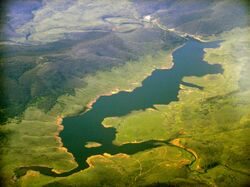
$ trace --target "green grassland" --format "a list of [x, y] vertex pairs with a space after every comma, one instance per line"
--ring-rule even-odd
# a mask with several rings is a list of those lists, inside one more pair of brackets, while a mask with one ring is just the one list
[[[169, 144], [164, 144], [160, 147], [138, 153], [130, 156], [121, 154], [111, 156], [107, 154], [90, 157], [88, 161], [91, 167], [85, 170], [63, 178], [57, 178], [46, 176], [34, 171], [30, 171], [17, 182], [19, 186], [66, 186], [70, 185], [81, 186], [153, 186], [161, 185], [172, 186], [246, 186], [249, 181], [249, 150], [250, 101], [250, 91], [248, 86], [250, 67], [248, 63], [249, 59], [246, 55], [249, 48], [249, 38], [247, 34], [250, 29], [236, 29], [216, 37], [224, 40], [218, 49], [206, 49], [205, 60], [211, 63], [220, 63], [224, 69], [224, 73], [220, 75], [207, 75], [203, 77], [184, 78], [184, 80], [204, 87], [204, 91], [182, 85], [180, 90], [178, 102], [173, 102], [168, 105], [156, 105], [156, 110], [137, 111], [123, 117], [106, 118], [103, 122], [104, 125], [113, 126], [117, 129], [116, 144], [122, 144], [128, 142], [137, 142], [155, 139], [169, 139]], [[15, 167], [26, 165], [45, 165], [59, 171], [68, 170], [75, 166], [71, 156], [65, 152], [50, 152], [52, 141], [47, 145], [48, 149], [44, 151], [44, 147], [35, 143], [35, 135], [42, 137], [45, 121], [40, 130], [31, 127], [23, 129], [27, 135], [26, 145], [30, 145], [29, 149], [35, 152], [43, 151], [46, 158], [46, 164], [42, 164], [45, 158], [36, 159], [36, 153], [24, 158], [16, 153], [17, 147], [10, 152], [6, 150], [5, 167], [10, 171], [9, 176]], [[77, 90], [75, 98], [71, 96], [63, 96], [60, 101], [76, 107], [68, 108], [58, 113], [66, 115], [71, 115], [80, 108], [78, 103], [81, 99], [80, 94], [85, 99], [84, 91]], [[131, 82], [126, 84], [119, 80], [111, 87], [104, 86], [100, 91], [89, 89], [93, 93], [103, 93], [114, 88], [125, 89], [131, 88]], [[109, 75], [120, 75], [119, 68], [108, 72], [104, 72], [88, 78], [88, 80], [108, 80]], [[12, 125], [12, 132], [19, 132], [18, 125], [22, 127], [31, 123], [32, 118], [27, 116], [27, 121], [23, 121], [17, 125]], [[29, 112], [38, 115], [43, 119], [49, 119], [45, 114], [33, 107]], [[145, 68], [149, 64], [149, 69], [140, 76], [135, 77], [135, 81], [141, 80], [142, 75], [150, 73], [153, 67], [145, 60]], [[18, 146], [19, 137], [15, 135], [12, 139], [12, 146]], [[53, 107], [51, 116], [56, 116], [57, 107]], [[130, 72], [134, 69], [131, 62], [122, 68], [131, 67]], [[156, 67], [161, 67], [164, 63], [159, 63]], [[85, 98], [86, 103], [91, 98]], [[54, 142], [53, 147], [59, 147]], [[173, 143], [177, 139], [179, 144]], [[51, 117], [51, 121], [56, 119]], [[44, 129], [44, 133], [49, 131]], [[21, 142], [19, 146], [23, 148]], [[13, 162], [13, 158], [18, 161]], [[60, 160], [55, 162], [55, 158]]]
[[[157, 20], [167, 28], [173, 28], [178, 31], [195, 35], [208, 36], [238, 27], [242, 27], [249, 23], [248, 16], [248, 3], [243, 0], [235, 2], [231, 0], [213, 1], [204, 1], [198, 2], [194, 0], [182, 1], [168, 1], [156, 0], [152, 1], [134, 0], [124, 0], [120, 2], [112, 0], [104, 0], [94, 1], [87, 0], [76, 2], [66, 1], [62, 3], [56, 2], [50, 3], [24, 1], [17, 7], [21, 9], [8, 13], [8, 7], [13, 1], [0, 6], [2, 15], [0, 22], [4, 29], [0, 30], [0, 54], [1, 58], [0, 63], [0, 90], [0, 124], [6, 122], [8, 118], [12, 118], [22, 114], [28, 106], [34, 103], [46, 112], [54, 106], [58, 97], [65, 94], [74, 95], [74, 88], [85, 87], [87, 83], [82, 81], [83, 77], [94, 74], [99, 71], [107, 70], [122, 65], [128, 61], [137, 61], [139, 57], [164, 49], [169, 49], [183, 42], [178, 36], [152, 27], [151, 23], [142, 22], [144, 16], [150, 14], [153, 20]], [[35, 6], [39, 10], [33, 10]]]
[[[0, 30], [0, 34], [4, 42], [0, 41], [0, 84], [0, 124], [4, 123], [10, 118], [19, 116], [31, 105], [36, 104], [39, 108], [47, 112], [53, 107], [60, 96], [67, 94], [74, 95], [74, 88], [84, 88], [88, 83], [84, 81], [85, 77], [93, 75], [100, 71], [110, 71], [112, 68], [122, 66], [129, 61], [139, 61], [141, 57], [157, 55], [156, 53], [161, 50], [167, 51], [176, 47], [185, 41], [182, 38], [172, 33], [168, 33], [158, 28], [148, 24], [146, 27], [140, 21], [138, 13], [133, 6], [131, 2], [126, 0], [121, 2], [102, 0], [94, 2], [87, 0], [78, 3], [74, 2], [65, 2], [61, 4], [58, 2], [51, 3], [47, 2], [43, 4], [42, 8], [32, 12], [32, 2], [21, 2], [27, 11], [21, 10], [24, 15], [30, 13], [34, 19], [28, 19], [20, 17], [23, 24], [16, 28], [19, 23], [18, 16], [10, 14], [3, 24], [4, 29]], [[54, 9], [53, 15], [48, 16], [46, 12]], [[61, 6], [71, 7], [61, 10]], [[9, 32], [14, 29], [15, 33]], [[74, 15], [77, 11], [79, 15]]]
[[[109, 71], [99, 71], [94, 75], [90, 75], [84, 78], [84, 81], [88, 83], [86, 87], [82, 88], [77, 88], [74, 95], [64, 95], [58, 98], [57, 102], [50, 111], [52, 114], [60, 112], [63, 116], [68, 116], [83, 112], [84, 107], [91, 101], [96, 99], [99, 95], [111, 94], [120, 90], [132, 90], [137, 87], [140, 86], [143, 79], [150, 75], [153, 70], [159, 68], [171, 68], [172, 64], [172, 58], [171, 51], [161, 51], [153, 56], [147, 55], [143, 57], [137, 61], [133, 61], [127, 62], [124, 66], [113, 68]], [[127, 77], [131, 78], [128, 81]]]
[[[139, 61], [147, 55], [152, 57], [157, 56], [157, 52], [162, 50], [167, 51], [173, 49], [181, 44], [185, 41], [178, 36], [170, 33], [163, 35], [163, 31], [157, 28], [152, 27], [150, 28], [141, 28], [129, 33], [104, 33], [92, 32], [82, 34], [75, 39], [51, 43], [33, 47], [25, 46], [4, 47], [2, 53], [0, 67], [4, 70], [1, 79], [1, 87], [3, 91], [0, 94], [1, 100], [0, 104], [1, 108], [1, 123], [6, 121], [6, 119], [18, 116], [29, 106], [35, 104], [41, 109], [47, 112], [56, 104], [58, 97], [67, 94], [74, 96], [76, 88], [85, 88], [88, 82], [84, 80], [100, 71], [110, 71], [112, 68], [122, 66], [128, 61], [135, 62]], [[130, 24], [125, 24], [120, 28], [130, 29]], [[17, 92], [20, 94], [15, 94]]]
[[[250, 120], [250, 67], [248, 54], [250, 46], [249, 28], [238, 28], [225, 32], [237, 26], [242, 27], [249, 23], [245, 1], [236, 2], [228, 1], [208, 1], [199, 4], [195, 1], [144, 1], [138, 0], [122, 2], [102, 0], [95, 4], [91, 1], [83, 1], [66, 10], [62, 15], [60, 11], [47, 18], [42, 13], [54, 8], [54, 4], [47, 4], [41, 11], [35, 12], [36, 18], [18, 28], [12, 40], [30, 43], [39, 43], [39, 45], [6, 45], [0, 42], [0, 123], [6, 123], [0, 126], [1, 159], [0, 174], [4, 186], [173, 186], [246, 186], [250, 180], [249, 146]], [[102, 125], [115, 127], [117, 132], [114, 144], [134, 143], [150, 140], [170, 140], [159, 147], [131, 155], [110, 155], [106, 154], [89, 157], [90, 168], [66, 177], [50, 177], [31, 170], [18, 180], [13, 173], [18, 167], [39, 166], [48, 167], [59, 173], [71, 170], [77, 166], [72, 155], [61, 144], [58, 133], [61, 128], [56, 122], [58, 116], [70, 116], [82, 113], [87, 105], [101, 95], [110, 94], [123, 90], [131, 90], [141, 85], [142, 80], [158, 68], [170, 68], [172, 64], [171, 50], [183, 44], [184, 39], [173, 33], [163, 31], [147, 23], [140, 22], [140, 18], [149, 14], [165, 26], [187, 33], [198, 34], [210, 40], [223, 40], [220, 47], [216, 49], [206, 49], [205, 60], [212, 64], [217, 63], [221, 64], [224, 70], [223, 74], [209, 75], [202, 77], [186, 77], [182, 80], [205, 88], [201, 90], [181, 85], [178, 102], [173, 102], [168, 105], [156, 105], [154, 109], [133, 112], [127, 116], [106, 118]], [[10, 37], [1, 31], [1, 40]], [[80, 17], [75, 16], [76, 12], [83, 13]], [[29, 31], [29, 41], [25, 41]], [[215, 36], [210, 34], [222, 34]]]
[[[107, 13], [112, 17], [119, 16], [127, 18], [137, 14], [128, 1], [112, 4], [114, 12], [110, 12], [109, 1], [100, 1], [96, 4], [90, 1], [82, 6], [75, 5], [76, 9], [80, 7], [85, 8], [90, 4], [88, 8], [88, 17], [93, 16], [89, 22], [83, 22], [81, 29], [90, 29], [91, 32], [71, 33], [69, 38], [54, 40], [58, 30], [53, 30], [55, 19], [43, 17], [45, 25], [38, 25], [43, 21], [32, 23], [38, 29], [29, 42], [37, 41], [44, 37], [48, 37], [39, 45], [8, 45], [0, 44], [1, 52], [0, 71], [1, 69], [0, 86], [0, 123], [6, 122], [0, 127], [1, 149], [1, 176], [6, 186], [13, 186], [17, 183], [14, 172], [18, 167], [37, 166], [48, 167], [59, 173], [73, 169], [77, 166], [72, 155], [63, 148], [57, 133], [62, 128], [57, 126], [56, 121], [58, 116], [67, 116], [76, 115], [84, 111], [86, 105], [101, 95], [108, 94], [121, 90], [130, 90], [140, 86], [141, 81], [157, 68], [168, 68], [172, 67], [171, 51], [182, 44], [184, 39], [174, 34], [166, 32], [152, 26], [142, 29], [140, 24], [138, 29], [128, 33], [112, 32], [113, 24], [105, 25], [102, 17]], [[129, 20], [123, 27], [130, 29], [130, 21], [134, 29], [134, 21]], [[19, 31], [25, 34], [25, 30], [29, 29], [29, 24], [22, 26]], [[65, 24], [64, 16], [59, 19], [57, 14], [57, 24]], [[76, 13], [69, 10], [66, 14], [70, 17]], [[124, 20], [116, 20], [115, 25], [124, 23]], [[73, 29], [75, 24], [79, 26], [79, 20], [75, 23], [72, 19]], [[100, 3], [103, 7], [102, 12], [98, 11]], [[106, 32], [98, 32], [102, 28]]]
[[[56, 103], [50, 111], [44, 112], [44, 110], [38, 108], [37, 104], [34, 104], [27, 108], [21, 118], [14, 119], [10, 121], [5, 125], [1, 127], [1, 132], [8, 135], [8, 141], [3, 143], [4, 147], [2, 149], [2, 159], [1, 166], [2, 176], [7, 181], [6, 185], [13, 186], [16, 182], [14, 179], [14, 170], [19, 167], [26, 166], [43, 166], [52, 168], [58, 173], [70, 170], [77, 166], [71, 154], [65, 151], [57, 137], [58, 131], [58, 127], [56, 124], [57, 117], [61, 115], [65, 116], [74, 115], [83, 111], [86, 105], [97, 96], [111, 93], [112, 91], [132, 89], [139, 86], [142, 80], [150, 74], [155, 68], [170, 68], [172, 65], [172, 58], [171, 51], [160, 51], [157, 55], [153, 56], [148, 55], [135, 62], [135, 61], [128, 62], [123, 66], [114, 68], [110, 71], [101, 71], [96, 74], [85, 77], [83, 81], [88, 83], [86, 87], [76, 89], [74, 96], [68, 94], [59, 97]], [[127, 79], [128, 75], [131, 79]]]
[[[250, 70], [248, 62], [250, 58], [246, 56], [249, 46], [249, 37], [246, 36], [250, 29], [242, 30], [236, 29], [219, 37], [225, 40], [218, 49], [206, 49], [205, 60], [211, 63], [220, 63], [224, 69], [224, 73], [220, 75], [207, 75], [201, 78], [195, 77], [184, 78], [184, 81], [190, 82], [204, 87], [203, 91], [193, 88], [187, 87], [182, 85], [179, 95], [180, 101], [171, 103], [168, 105], [156, 105], [156, 110], [148, 110], [139, 112], [135, 112], [123, 117], [106, 118], [103, 123], [106, 126], [114, 126], [117, 130], [116, 141], [113, 143], [122, 144], [129, 142], [145, 141], [152, 139], [174, 139], [179, 138], [181, 145], [196, 152], [199, 157], [190, 167], [190, 169], [201, 173], [198, 175], [201, 180], [209, 185], [215, 184], [221, 186], [240, 186], [248, 183], [250, 173], [249, 168], [250, 164], [248, 160], [249, 156], [249, 139], [248, 135], [250, 131], [249, 127], [250, 117], [250, 91], [248, 85], [249, 77], [247, 74]], [[224, 174], [218, 175], [214, 174], [223, 170]], [[197, 176], [191, 173], [190, 178], [197, 178]], [[234, 179], [228, 179], [234, 175]]]
[[[138, 153], [132, 156], [129, 156], [120, 154], [112, 156], [106, 154], [89, 158], [88, 160], [92, 166], [86, 170], [74, 174], [66, 178], [60, 179], [59, 178], [55, 179], [51, 177], [44, 176], [32, 171], [25, 176], [20, 181], [21, 186], [29, 186], [30, 184], [41, 185], [48, 183], [48, 186], [67, 186], [69, 183], [77, 186], [132, 186], [140, 184], [149, 184], [156, 179], [158, 181], [163, 183], [168, 181], [168, 178], [185, 178], [188, 174], [188, 168], [184, 166], [188, 164], [193, 160], [192, 155], [180, 149], [169, 146], [163, 146], [147, 151]], [[193, 180], [189, 180], [185, 182], [188, 183], [189, 181], [193, 182]]]

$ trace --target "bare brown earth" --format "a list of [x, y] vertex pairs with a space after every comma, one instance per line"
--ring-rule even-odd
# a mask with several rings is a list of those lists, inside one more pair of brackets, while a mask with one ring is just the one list
[[200, 161], [200, 157], [199, 156], [193, 149], [186, 147], [182, 144], [181, 145], [181, 140], [183, 140], [186, 138], [177, 138], [175, 139], [174, 139], [170, 142], [171, 144], [180, 148], [182, 148], [187, 151], [191, 153], [195, 158], [195, 163], [196, 165], [194, 169], [198, 171], [202, 170], [201, 169], [200, 164], [199, 166]]

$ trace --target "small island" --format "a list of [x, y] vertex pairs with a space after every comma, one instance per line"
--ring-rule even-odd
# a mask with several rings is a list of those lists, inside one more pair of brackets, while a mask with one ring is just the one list
[[88, 142], [83, 146], [86, 148], [90, 148], [99, 147], [103, 145], [97, 142]]

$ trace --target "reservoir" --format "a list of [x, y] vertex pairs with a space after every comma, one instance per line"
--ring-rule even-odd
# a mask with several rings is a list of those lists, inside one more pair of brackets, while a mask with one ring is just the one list
[[[180, 89], [180, 84], [196, 87], [202, 89], [198, 86], [182, 82], [183, 77], [188, 76], [203, 76], [207, 74], [215, 74], [224, 72], [219, 64], [211, 65], [204, 61], [203, 62], [204, 48], [214, 48], [219, 46], [219, 42], [202, 42], [189, 38], [185, 44], [185, 45], [173, 52], [173, 60], [174, 66], [170, 69], [156, 70], [142, 82], [142, 86], [135, 89], [131, 92], [122, 91], [116, 94], [109, 96], [102, 96], [95, 102], [90, 110], [78, 116], [65, 118], [63, 121], [64, 129], [60, 134], [64, 146], [74, 155], [75, 159], [79, 166], [79, 169], [83, 169], [88, 167], [86, 160], [89, 156], [106, 153], [112, 154], [121, 153], [131, 154], [150, 148], [157, 146], [156, 141], [151, 141], [134, 144], [125, 144], [121, 146], [115, 145], [111, 142], [115, 139], [116, 132], [115, 128], [106, 128], [102, 126], [102, 122], [106, 117], [123, 116], [128, 114], [133, 111], [154, 108], [154, 104], [166, 104], [178, 100], [177, 96]], [[83, 146], [89, 142], [97, 142], [103, 145], [99, 147], [87, 148]]]
[[[49, 168], [37, 166], [19, 168], [16, 175], [21, 176], [25, 174], [28, 169], [36, 170], [45, 175], [60, 177], [61, 176], [67, 176], [88, 167], [86, 161], [88, 157], [104, 153], [115, 154], [119, 153], [132, 154], [154, 147], [161, 146], [159, 143], [168, 143], [169, 140], [162, 141], [154, 140], [138, 143], [130, 143], [119, 146], [112, 143], [116, 136], [116, 128], [106, 128], [101, 124], [105, 117], [123, 116], [128, 114], [133, 111], [142, 110], [149, 108], [154, 108], [154, 104], [168, 104], [173, 101], [178, 101], [178, 94], [181, 84], [202, 89], [202, 87], [188, 83], [182, 82], [183, 77], [188, 76], [203, 76], [209, 74], [215, 74], [222, 73], [223, 71], [222, 67], [218, 64], [211, 65], [203, 60], [204, 52], [204, 48], [215, 48], [219, 46], [219, 41], [211, 42], [202, 42], [189, 38], [184, 45], [173, 52], [173, 60], [174, 66], [170, 69], [156, 70], [142, 82], [142, 86], [135, 89], [131, 92], [122, 91], [116, 94], [108, 96], [101, 96], [93, 105], [91, 109], [80, 115], [63, 119], [64, 130], [59, 134], [62, 140], [63, 144], [74, 157], [76, 162], [78, 163], [78, 167], [68, 172], [58, 174], [52, 171], [52, 168]], [[85, 145], [89, 142], [97, 142], [102, 145], [98, 147], [86, 148]]]

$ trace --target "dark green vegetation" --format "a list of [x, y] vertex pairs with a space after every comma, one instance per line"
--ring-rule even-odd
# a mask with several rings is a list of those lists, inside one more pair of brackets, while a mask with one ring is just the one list
[[[4, 76], [4, 92], [1, 101], [5, 101], [1, 106], [9, 118], [20, 114], [28, 105], [33, 104], [47, 112], [53, 106], [60, 95], [67, 93], [74, 94], [73, 88], [82, 87], [87, 84], [81, 80], [84, 76], [94, 73], [99, 70], [107, 70], [115, 66], [121, 65], [128, 61], [137, 60], [141, 56], [150, 53], [152, 54], [162, 48], [169, 51], [170, 47], [174, 47], [183, 40], [173, 34], [164, 32], [156, 28], [151, 28], [147, 29], [139, 29], [132, 34], [120, 36], [111, 32], [92, 32], [78, 35], [76, 40], [66, 41], [62, 41], [37, 47], [31, 46], [24, 47], [22, 46], [18, 47], [4, 48], [2, 60], [5, 62], [1, 64]], [[145, 45], [141, 42], [145, 37], [152, 42], [150, 48]], [[133, 40], [133, 44], [129, 43]], [[170, 40], [170, 43], [165, 42]], [[19, 94], [16, 94], [17, 89]]]
[[[121, 144], [132, 141], [146, 141], [149, 139], [160, 139], [167, 138], [172, 139], [172, 143], [178, 147], [182, 148], [193, 155], [196, 159], [190, 167], [191, 172], [188, 178], [204, 182], [208, 185], [229, 186], [246, 186], [249, 181], [249, 136], [249, 118], [250, 94], [248, 85], [249, 77], [246, 73], [250, 71], [248, 62], [249, 58], [242, 55], [249, 49], [249, 45], [241, 45], [250, 39], [240, 29], [221, 37], [227, 41], [222, 43], [222, 47], [214, 50], [209, 49], [205, 59], [211, 63], [215, 63], [220, 62], [225, 70], [222, 76], [217, 76], [209, 75], [202, 78], [185, 78], [184, 80], [189, 81], [204, 87], [203, 91], [182, 85], [182, 89], [179, 93], [179, 101], [170, 103], [169, 105], [155, 105], [156, 110], [152, 110], [137, 112], [131, 114], [120, 118], [108, 118], [104, 120], [104, 125], [116, 127], [117, 131], [115, 143]], [[172, 178], [168, 178], [168, 184], [174, 185], [177, 182]], [[237, 39], [241, 44], [234, 43]], [[156, 128], [151, 127], [156, 126]], [[181, 183], [176, 184], [181, 185]]]
[[[249, 19], [247, 1], [210, 1], [182, 0], [114, 1], [108, 0], [56, 1], [12, 0], [1, 7], [1, 36], [0, 47], [1, 57], [0, 70], [1, 124], [6, 123], [1, 127], [1, 160], [0, 171], [4, 186], [151, 186], [246, 186], [249, 182], [249, 123], [250, 119], [249, 86]], [[112, 155], [104, 154], [90, 157], [86, 160], [90, 167], [66, 177], [55, 177], [78, 167], [73, 156], [63, 148], [58, 136], [61, 126], [56, 126], [56, 118], [60, 116], [69, 117], [83, 112], [87, 104], [104, 94], [114, 94], [121, 90], [131, 90], [140, 86], [142, 81], [155, 69], [171, 67], [171, 54], [173, 49], [182, 45], [186, 39], [181, 35], [186, 33], [211, 41], [222, 40], [221, 47], [214, 49], [206, 49], [205, 60], [210, 64], [220, 64], [224, 70], [222, 74], [207, 75], [200, 77], [191, 76], [182, 78], [177, 100], [166, 105], [154, 105], [153, 109], [135, 111], [124, 116], [105, 118], [102, 125], [116, 129], [114, 144], [125, 145], [138, 145], [142, 142], [157, 142], [157, 147], [129, 155], [121, 154]], [[16, 174], [24, 176], [17, 179], [14, 172], [23, 167], [25, 168], [34, 167], [42, 168], [55, 176], [47, 176], [34, 170], [19, 170]], [[151, 20], [143, 19], [143, 17], [150, 14]], [[85, 149], [86, 143], [82, 141], [82, 148]]]
[[[206, 74], [222, 73], [222, 69], [218, 64], [212, 65], [207, 64], [202, 60], [203, 56], [203, 48], [207, 48], [218, 47], [218, 42], [203, 43], [190, 39], [184, 46], [176, 50], [173, 54], [173, 58], [174, 66], [169, 70], [157, 70], [152, 73], [152, 76], [150, 76], [142, 82], [142, 87], [137, 88], [131, 92], [121, 92], [108, 96], [102, 96], [94, 103], [91, 109], [82, 115], [77, 117], [67, 118], [63, 120], [64, 129], [60, 134], [63, 144], [74, 156], [79, 166], [71, 172], [67, 172], [62, 174], [56, 175], [52, 173], [38, 169], [42, 173], [47, 174], [50, 176], [66, 176], [88, 167], [86, 162], [87, 158], [93, 155], [102, 154], [106, 152], [113, 154], [121, 153], [132, 154], [150, 148], [159, 146], [156, 141], [151, 141], [134, 144], [130, 143], [118, 146], [111, 143], [115, 138], [115, 128], [106, 128], [101, 125], [104, 118], [114, 116], [123, 116], [133, 111], [151, 108], [156, 104], [168, 104], [173, 101], [177, 101], [177, 95], [179, 91], [182, 78], [185, 76], [203, 76]], [[101, 143], [101, 146], [92, 148], [83, 148], [84, 145], [91, 141]], [[36, 170], [36, 167], [26, 168], [27, 169]], [[190, 53], [194, 53], [191, 56]], [[186, 84], [190, 86], [192, 84]], [[25, 170], [24, 168], [19, 170]]]
[[[150, 14], [169, 28], [174, 28], [187, 33], [204, 35], [211, 34], [216, 34], [232, 28], [236, 26], [244, 26], [248, 21], [245, 16], [247, 9], [242, 8], [243, 2], [236, 3], [224, 1], [219, 2], [213, 1], [148, 1], [144, 2], [135, 0], [134, 5], [138, 12], [132, 12], [136, 10], [116, 12], [110, 12], [107, 17], [105, 10], [101, 18], [94, 19], [95, 27], [86, 25], [83, 25], [83, 33], [77, 33], [72, 30], [72, 34], [65, 34], [63, 39], [40, 45], [31, 45], [32, 39], [27, 38], [27, 34], [33, 36], [29, 28], [24, 34], [25, 40], [19, 45], [8, 45], [0, 44], [1, 52], [1, 68], [2, 82], [2, 87], [0, 95], [1, 99], [1, 122], [6, 121], [7, 117], [13, 117], [18, 115], [23, 112], [28, 105], [33, 104], [37, 105], [41, 110], [48, 111], [54, 105], [58, 97], [66, 93], [70, 94], [74, 94], [74, 88], [86, 85], [81, 79], [89, 74], [93, 74], [99, 70], [106, 70], [112, 67], [121, 65], [130, 60], [138, 60], [139, 57], [148, 54], [154, 54], [155, 51], [162, 49], [166, 50], [174, 47], [183, 41], [176, 35], [162, 31], [156, 28], [147, 28], [134, 25], [141, 25], [139, 17]], [[33, 16], [31, 11], [38, 9], [42, 6], [40, 1], [35, 2], [31, 1], [22, 1], [20, 0], [15, 3], [6, 3], [4, 11], [10, 11], [13, 7], [20, 12], [13, 14], [10, 20], [6, 18], [3, 30], [1, 33], [3, 39], [9, 38], [11, 40], [19, 35], [13, 29], [32, 19]], [[66, 3], [64, 8], [69, 7], [71, 3]], [[119, 11], [122, 5], [115, 5]], [[93, 6], [92, 15], [96, 11]], [[125, 18], [119, 20], [118, 17]], [[126, 27], [118, 25], [128, 25]], [[126, 32], [131, 30], [135, 32]], [[20, 14], [24, 17], [21, 19]], [[19, 94], [14, 94], [18, 91]]]
[[[154, 104], [167, 104], [172, 101], [176, 101], [180, 83], [184, 76], [203, 76], [206, 74], [222, 73], [222, 68], [218, 65], [209, 65], [202, 61], [203, 55], [203, 48], [217, 47], [219, 45], [215, 42], [211, 43], [200, 43], [190, 39], [184, 46], [176, 50], [173, 54], [173, 67], [169, 70], [157, 70], [152, 73], [152, 76], [150, 76], [142, 82], [142, 87], [137, 88], [131, 92], [122, 92], [109, 96], [102, 96], [95, 102], [90, 110], [80, 116], [69, 118], [65, 118], [63, 122], [64, 128], [60, 135], [64, 145], [74, 156], [81, 170], [89, 166], [84, 162], [88, 157], [93, 155], [102, 154], [106, 152], [113, 154], [122, 153], [127, 153], [127, 154], [141, 151], [155, 146], [155, 142], [145, 142], [138, 144], [127, 144], [120, 146], [113, 145], [112, 142], [115, 138], [115, 128], [104, 128], [101, 124], [104, 118], [114, 116], [123, 116], [135, 110], [144, 110], [148, 108], [152, 108]], [[101, 147], [89, 149], [84, 149], [82, 145], [90, 141], [95, 141], [101, 143]], [[191, 56], [190, 53], [194, 53]]]
[[249, 10], [249, 1], [236, 1], [232, 0], [224, 1], [182, 0], [172, 1], [151, 1], [135, 0], [136, 4], [141, 12], [146, 15], [150, 14], [155, 17], [158, 17], [160, 21], [169, 28], [173, 28], [179, 31], [192, 34], [206, 36], [220, 33], [231, 29], [235, 27], [243, 27], [250, 22], [246, 15]]

